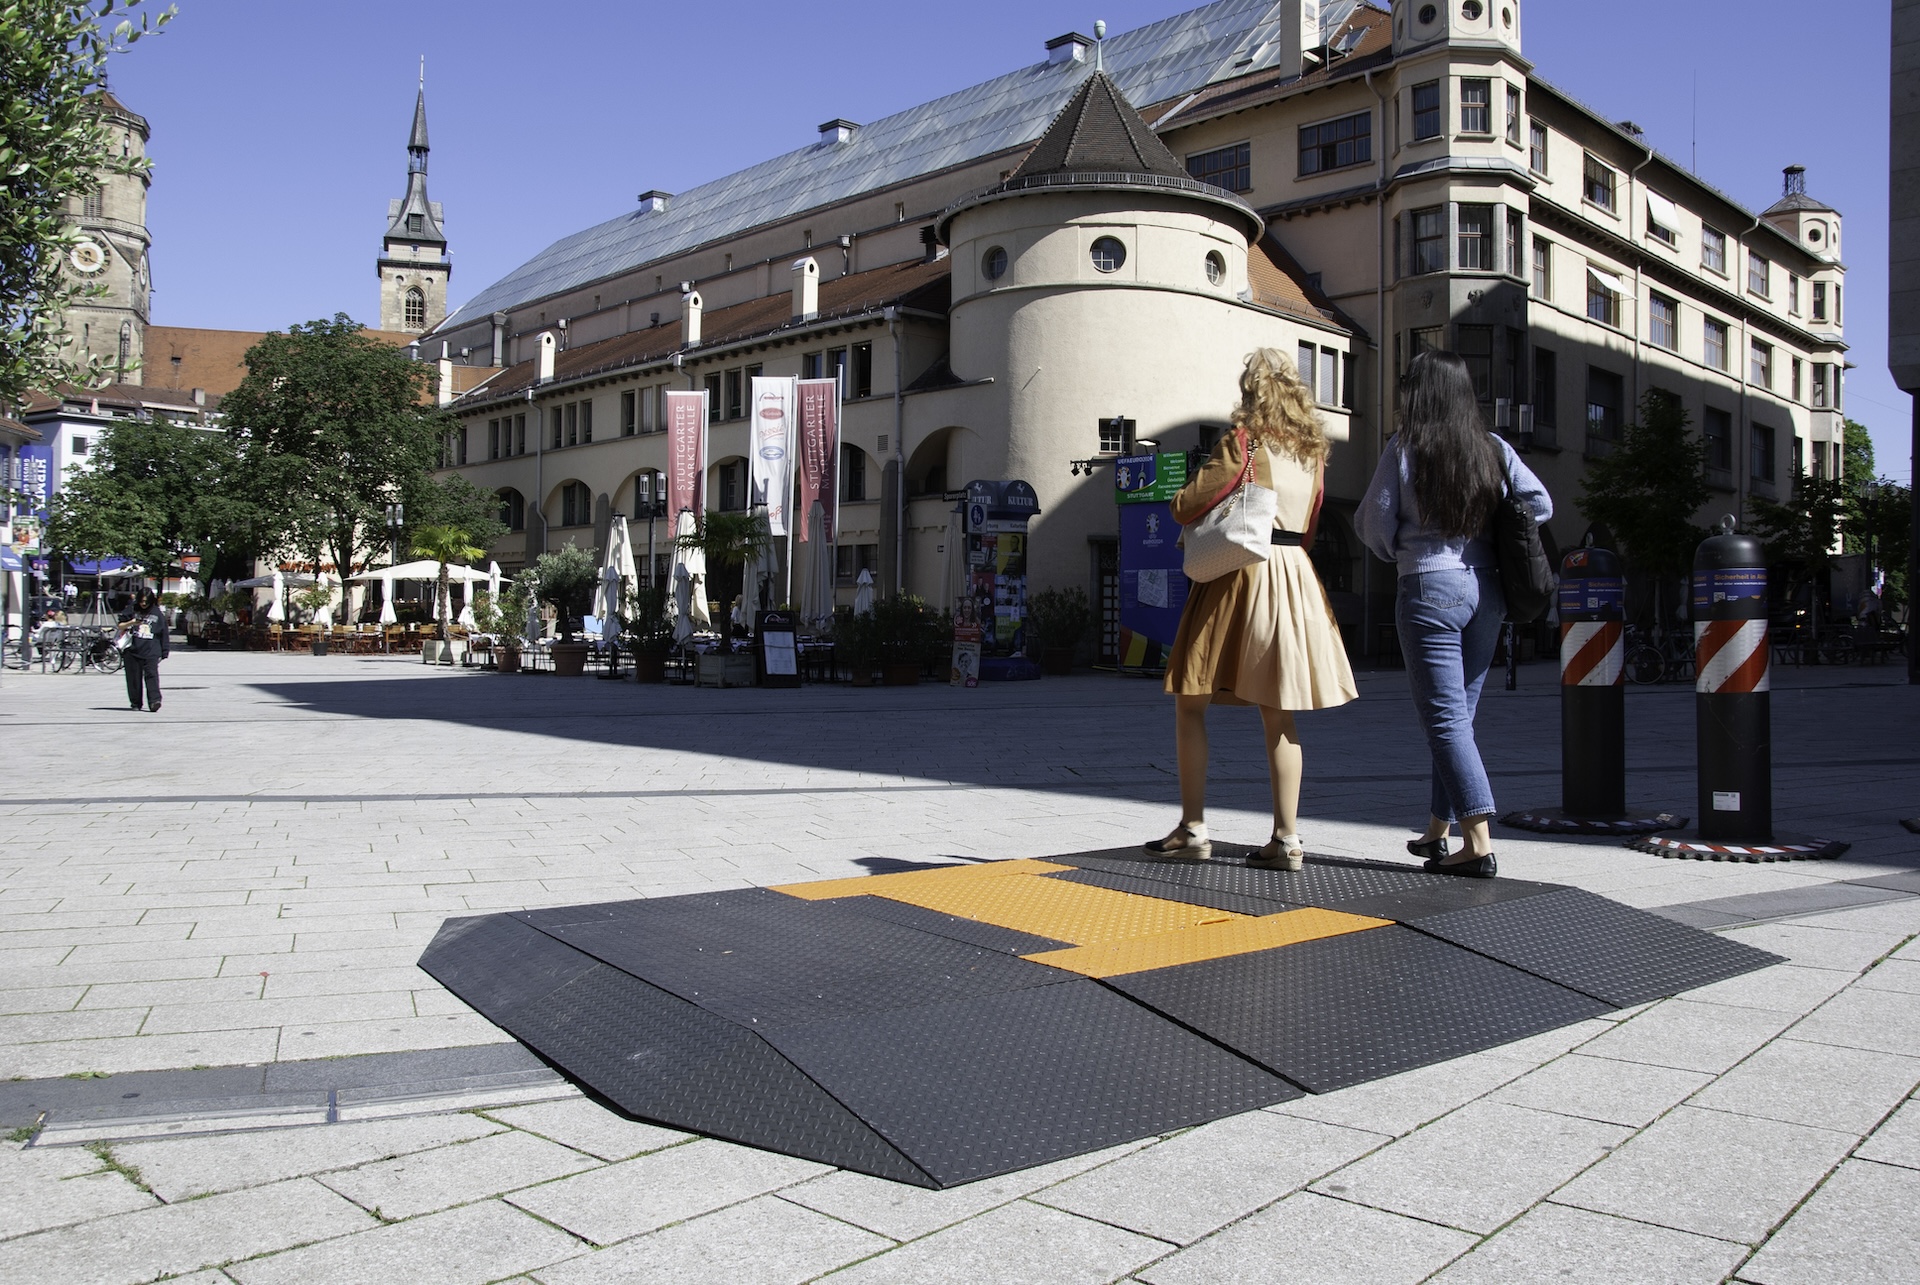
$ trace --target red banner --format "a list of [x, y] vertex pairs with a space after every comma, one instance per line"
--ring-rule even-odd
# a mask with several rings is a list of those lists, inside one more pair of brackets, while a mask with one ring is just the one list
[[700, 514], [703, 498], [703, 480], [706, 463], [706, 430], [707, 422], [706, 391], [669, 391], [665, 392], [669, 458], [667, 470], [669, 513], [674, 518], [685, 509]]
[[808, 540], [808, 523], [815, 500], [822, 502], [826, 528], [820, 537], [831, 542], [834, 537], [836, 463], [839, 452], [838, 432], [839, 380], [834, 378], [798, 381], [800, 428], [800, 539]]

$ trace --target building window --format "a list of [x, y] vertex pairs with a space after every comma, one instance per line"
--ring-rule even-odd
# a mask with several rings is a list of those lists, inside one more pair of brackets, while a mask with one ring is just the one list
[[1587, 276], [1588, 283], [1586, 312], [1589, 318], [1611, 326], [1619, 326], [1619, 309], [1623, 283], [1620, 278], [1589, 265]]
[[1502, 379], [1497, 393], [1515, 405], [1525, 400], [1525, 387], [1522, 374], [1526, 352], [1526, 332], [1510, 327], [1505, 330], [1505, 346], [1503, 354]]
[[1797, 477], [1805, 473], [1805, 444], [1803, 439], [1796, 434], [1792, 437], [1791, 448], [1791, 466], [1792, 474]]
[[410, 288], [405, 295], [405, 328], [411, 330], [420, 330], [426, 327], [426, 304], [423, 292], [417, 288]]
[[583, 526], [592, 524], [592, 496], [585, 484], [575, 481], [564, 485], [562, 489], [562, 526]]
[[738, 368], [724, 372], [724, 391], [725, 405], [724, 418], [731, 421], [743, 418], [745, 414], [742, 371]]
[[842, 584], [856, 584], [860, 572], [865, 571], [871, 574], [878, 574], [878, 545], [870, 544], [857, 545], [838, 545], [835, 550], [835, 572], [836, 582]]
[[1624, 399], [1624, 381], [1620, 374], [1589, 366], [1587, 378], [1587, 454], [1602, 455], [1609, 453], [1620, 437], [1622, 403]]
[[983, 277], [990, 281], [997, 280], [1005, 274], [1008, 264], [1008, 256], [1004, 247], [994, 246], [987, 250], [983, 256], [981, 269]]
[[1234, 192], [1244, 192], [1251, 189], [1250, 170], [1250, 143], [1241, 142], [1229, 146], [1189, 155], [1186, 162], [1187, 173], [1194, 179]]
[[1773, 363], [1773, 346], [1755, 338], [1751, 343], [1750, 374], [1750, 382], [1759, 387], [1770, 389]]
[[859, 447], [849, 444], [841, 444], [841, 502], [861, 502], [867, 499], [866, 455]]
[[705, 375], [703, 385], [706, 395], [708, 418], [709, 424], [720, 422], [722, 408], [721, 397], [721, 375], [716, 372]]
[[1836, 326], [1841, 324], [1841, 284], [1836, 282], [1832, 287], [1833, 303], [1833, 322]]
[[1670, 247], [1677, 246], [1679, 217], [1677, 206], [1664, 196], [1649, 190], [1647, 194], [1647, 231], [1650, 236]]
[[594, 408], [591, 400], [579, 402], [580, 436], [582, 444], [591, 443], [593, 439], [592, 414]]
[[1300, 127], [1298, 132], [1299, 174], [1305, 176], [1371, 161], [1371, 112], [1363, 112], [1318, 124]]
[[719, 507], [722, 511], [739, 511], [745, 508], [744, 498], [746, 489], [743, 476], [746, 461], [731, 461], [721, 464], [718, 468], [720, 486]]
[[1521, 93], [1517, 87], [1508, 84], [1506, 88], [1506, 140], [1516, 146], [1520, 145], [1522, 124]]
[[499, 512], [499, 520], [510, 532], [523, 531], [525, 527], [524, 498], [516, 489], [508, 488], [498, 493], [501, 504]]
[[1102, 236], [1095, 239], [1090, 248], [1091, 261], [1096, 270], [1102, 273], [1115, 273], [1124, 265], [1126, 258], [1126, 250], [1124, 244], [1117, 238], [1109, 236]]
[[1555, 352], [1536, 345], [1533, 351], [1532, 372], [1532, 401], [1537, 441], [1550, 446], [1554, 439], [1553, 430], [1557, 423], [1557, 361]]
[[1728, 370], [1729, 350], [1729, 324], [1710, 316], [1703, 319], [1703, 362], [1711, 368], [1723, 371]]
[[488, 458], [491, 460], [500, 458], [501, 440], [501, 420], [496, 418], [488, 420], [489, 450]]
[[1523, 276], [1525, 271], [1522, 247], [1524, 243], [1522, 213], [1516, 209], [1507, 209], [1506, 214], [1506, 241], [1503, 268], [1510, 275], [1517, 277]]
[[1491, 81], [1483, 78], [1465, 78], [1461, 80], [1460, 129], [1463, 134], [1491, 134]]
[[1102, 417], [1098, 425], [1099, 452], [1105, 454], [1131, 454], [1135, 438], [1135, 421], [1121, 416]]
[[1748, 290], [1763, 297], [1770, 296], [1770, 262], [1756, 252], [1750, 250], [1748, 254]]
[[526, 452], [526, 439], [527, 417], [524, 413], [514, 415], [514, 455], [523, 456]]
[[1445, 350], [1445, 327], [1427, 327], [1414, 329], [1409, 332], [1408, 361], [1424, 352]]
[[73, 435], [70, 440], [70, 453], [77, 457], [87, 455], [89, 448], [89, 441], [87, 437], [79, 435]]
[[1440, 81], [1432, 81], [1412, 87], [1412, 134], [1415, 141], [1436, 137], [1442, 133], [1442, 110]]
[[1803, 363], [1799, 357], [1792, 357], [1790, 363], [1790, 393], [1791, 399], [1797, 402], [1801, 400], [1802, 390], [1802, 373]]
[[1533, 172], [1543, 175], [1548, 174], [1548, 132], [1545, 126], [1537, 122], [1530, 124], [1529, 165]]
[[1551, 243], [1543, 238], [1535, 237], [1533, 241], [1533, 257], [1532, 284], [1534, 296], [1543, 300], [1552, 300], [1552, 268]]
[[630, 390], [620, 393], [621, 436], [632, 436], [638, 433], [638, 393]]
[[567, 446], [579, 445], [579, 403], [567, 403], [564, 408], [565, 440]]
[[852, 362], [849, 395], [853, 398], [866, 398], [872, 396], [873, 350], [871, 341], [853, 345], [851, 352]]
[[1729, 411], [1706, 406], [1703, 413], [1703, 433], [1705, 465], [1710, 474], [1730, 475], [1732, 468], [1732, 417]]
[[1484, 402], [1492, 400], [1492, 327], [1477, 325], [1458, 325], [1456, 329], [1456, 350], [1466, 364], [1473, 383], [1476, 398]]
[[1339, 394], [1339, 355], [1334, 349], [1322, 348], [1319, 352], [1319, 369], [1316, 390], [1320, 403], [1333, 407], [1342, 403]]
[[1789, 316], [1800, 316], [1800, 294], [1801, 278], [1796, 274], [1789, 273], [1788, 277], [1787, 300]]
[[1463, 204], [1458, 207], [1458, 250], [1457, 267], [1462, 270], [1492, 270], [1496, 266], [1493, 261], [1492, 223], [1493, 206]]
[[1671, 350], [1677, 349], [1678, 341], [1678, 305], [1676, 300], [1658, 293], [1651, 293], [1649, 297], [1649, 338], [1654, 345]]
[[82, 219], [97, 220], [103, 217], [103, 188], [96, 187], [82, 196]]
[[1824, 322], [1828, 319], [1827, 304], [1827, 284], [1823, 282], [1813, 282], [1811, 290], [1811, 320]]
[[1226, 266], [1223, 256], [1217, 251], [1208, 251], [1203, 260], [1204, 273], [1210, 285], [1218, 286], [1222, 284], [1226, 276]]
[[1583, 196], [1589, 202], [1611, 212], [1616, 211], [1617, 172], [1589, 153], [1584, 159], [1583, 184]]
[[549, 414], [551, 449], [560, 449], [563, 445], [564, 423], [563, 410], [557, 406], [550, 409]]
[[1302, 343], [1297, 346], [1296, 369], [1298, 376], [1309, 392], [1316, 400], [1320, 400], [1315, 389], [1315, 380], [1317, 365], [1315, 344]]
[[1826, 363], [1814, 363], [1812, 367], [1811, 394], [1811, 405], [1817, 409], [1826, 409], [1830, 403], [1829, 385], [1831, 365]]
[[406, 227], [409, 234], [418, 235], [424, 233], [424, 217], [422, 213], [408, 213], [406, 220]]
[[1711, 227], [1702, 225], [1702, 252], [1701, 263], [1702, 267], [1722, 275], [1726, 273], [1726, 238], [1724, 233]]
[[1750, 473], [1753, 480], [1768, 483], [1775, 482], [1777, 471], [1775, 453], [1775, 431], [1770, 427], [1753, 423], [1750, 432]]
[[1445, 241], [1446, 233], [1446, 210], [1444, 206], [1413, 211], [1414, 231], [1414, 274], [1420, 274], [1446, 271]]
[[813, 352], [802, 355], [802, 378], [815, 379], [822, 377], [822, 360], [823, 354], [819, 352]]

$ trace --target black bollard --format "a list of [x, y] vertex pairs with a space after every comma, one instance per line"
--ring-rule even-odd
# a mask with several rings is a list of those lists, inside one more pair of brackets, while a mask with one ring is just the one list
[[1723, 533], [1704, 540], [1696, 552], [1692, 582], [1692, 611], [1695, 639], [1699, 835], [1704, 841], [1771, 843], [1770, 652], [1768, 630], [1767, 574], [1761, 543], [1749, 535]]
[[1617, 818], [1626, 812], [1625, 760], [1624, 627], [1625, 588], [1620, 561], [1611, 550], [1584, 547], [1570, 552], [1563, 559], [1559, 589], [1562, 733], [1562, 811], [1572, 817]]

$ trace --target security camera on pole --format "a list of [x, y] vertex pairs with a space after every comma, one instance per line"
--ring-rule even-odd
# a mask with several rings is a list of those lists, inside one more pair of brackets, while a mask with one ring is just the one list
[[1638, 834], [1684, 826], [1687, 819], [1662, 812], [1629, 814], [1626, 802], [1625, 764], [1626, 750], [1623, 649], [1625, 587], [1620, 560], [1611, 550], [1589, 547], [1568, 552], [1561, 564], [1557, 599], [1560, 633], [1562, 749], [1562, 807], [1511, 812], [1501, 819], [1504, 825], [1540, 832], [1566, 834]]
[[1767, 574], [1760, 541], [1736, 531], [1731, 515], [1720, 523], [1720, 533], [1702, 542], [1695, 554], [1691, 596], [1695, 638], [1698, 807], [1701, 820], [1696, 830], [1675, 835], [1654, 835], [1629, 841], [1628, 847], [1665, 856], [1706, 860], [1775, 861], [1840, 856], [1849, 843], [1776, 834], [1771, 815], [1770, 651]]

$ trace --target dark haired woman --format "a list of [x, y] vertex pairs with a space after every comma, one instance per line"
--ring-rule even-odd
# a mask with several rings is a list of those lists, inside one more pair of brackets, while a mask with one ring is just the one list
[[1312, 547], [1329, 445], [1312, 398], [1285, 355], [1270, 348], [1250, 353], [1240, 380], [1240, 402], [1230, 418], [1235, 430], [1222, 438], [1205, 464], [1171, 502], [1171, 515], [1182, 524], [1193, 524], [1242, 475], [1251, 452], [1253, 484], [1276, 491], [1279, 503], [1266, 559], [1191, 588], [1169, 657], [1165, 689], [1176, 696], [1176, 741], [1182, 821], [1167, 837], [1144, 845], [1156, 857], [1205, 858], [1211, 854], [1204, 809], [1208, 747], [1205, 717], [1210, 703], [1255, 705], [1262, 717], [1272, 789], [1274, 828], [1253, 861], [1297, 871], [1304, 861], [1297, 814], [1303, 759], [1293, 711], [1339, 706], [1358, 695], [1328, 599], [1307, 554]]
[[158, 673], [159, 662], [170, 655], [169, 625], [152, 589], [142, 587], [135, 595], [132, 604], [119, 614], [119, 633], [130, 638], [129, 645], [121, 652], [130, 708], [141, 710], [143, 686], [147, 711], [158, 712], [162, 702]]
[[[1474, 736], [1474, 717], [1506, 608], [1489, 533], [1493, 508], [1511, 487], [1541, 523], [1552, 515], [1548, 492], [1504, 441], [1487, 431], [1467, 366], [1456, 353], [1432, 351], [1415, 356], [1402, 383], [1400, 430], [1388, 443], [1358, 512], [1358, 535], [1370, 550], [1398, 567], [1396, 623], [1412, 694], [1433, 760], [1430, 817], [1422, 839], [1408, 842], [1408, 850], [1442, 873], [1489, 878], [1498, 872], [1488, 827], [1496, 806]], [[1465, 846], [1449, 854], [1446, 837], [1457, 820]]]

